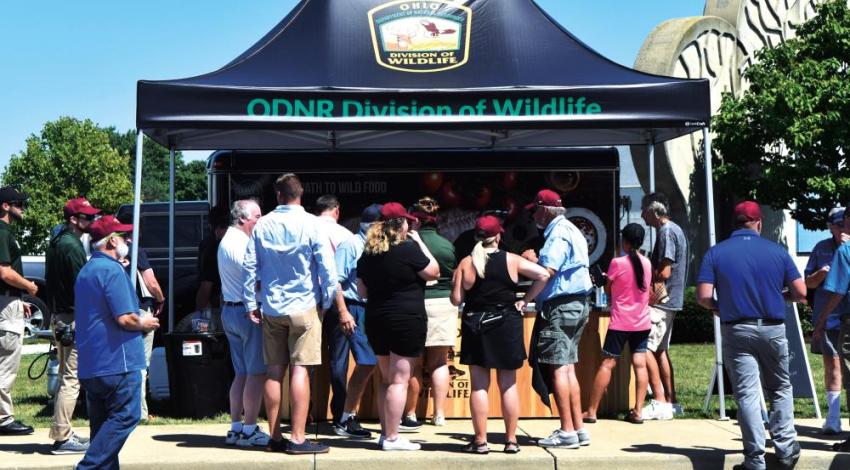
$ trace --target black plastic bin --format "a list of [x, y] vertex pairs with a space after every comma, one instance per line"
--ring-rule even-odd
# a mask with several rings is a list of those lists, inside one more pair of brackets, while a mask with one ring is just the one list
[[180, 416], [194, 418], [204, 418], [214, 416], [229, 410], [229, 389], [234, 377], [227, 339], [225, 333], [172, 333], [164, 335], [169, 378], [170, 398], [173, 414]]

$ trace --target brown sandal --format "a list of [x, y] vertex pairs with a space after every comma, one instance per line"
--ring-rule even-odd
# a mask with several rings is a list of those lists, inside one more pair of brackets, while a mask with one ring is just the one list
[[504, 453], [511, 454], [515, 454], [519, 453], [521, 449], [520, 448], [517, 442], [513, 441], [506, 441], [504, 448]]
[[461, 448], [464, 453], [468, 453], [481, 455], [485, 455], [489, 453], [489, 448], [486, 442], [484, 443], [478, 443], [473, 440]]

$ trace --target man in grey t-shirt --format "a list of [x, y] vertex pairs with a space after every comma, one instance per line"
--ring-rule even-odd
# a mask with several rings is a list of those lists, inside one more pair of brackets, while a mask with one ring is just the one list
[[645, 419], [672, 419], [676, 399], [673, 369], [668, 353], [675, 313], [682, 310], [686, 275], [688, 267], [688, 244], [682, 229], [669, 219], [669, 204], [664, 194], [654, 193], [644, 197], [642, 204], [642, 216], [647, 224], [658, 230], [655, 244], [650, 257], [653, 269], [653, 286], [650, 298], [650, 313], [652, 324], [647, 346], [651, 354], [647, 354], [647, 367], [654, 398], [644, 409], [642, 414]]

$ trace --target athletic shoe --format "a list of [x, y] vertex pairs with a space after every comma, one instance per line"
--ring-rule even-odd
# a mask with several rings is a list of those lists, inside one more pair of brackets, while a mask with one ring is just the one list
[[357, 439], [371, 439], [372, 433], [362, 428], [356, 417], [352, 415], [345, 422], [339, 423], [335, 423], [333, 426], [334, 431], [337, 435]]
[[385, 451], [412, 451], [421, 450], [421, 444], [411, 442], [407, 439], [400, 436], [395, 439], [396, 440], [391, 441], [385, 438], [382, 443], [382, 449]]
[[684, 414], [684, 410], [681, 404], [677, 403], [672, 404], [673, 408], [673, 412], [674, 416], [683, 416]]
[[560, 448], [575, 449], [580, 447], [579, 440], [576, 431], [568, 432], [558, 429], [551, 433], [549, 437], [538, 440], [538, 445], [542, 447], [555, 447]]
[[674, 417], [674, 411], [672, 403], [659, 403], [660, 407], [657, 408], [658, 412], [655, 419], [662, 420], [672, 420]]
[[50, 452], [55, 455], [78, 454], [85, 454], [89, 447], [89, 444], [80, 442], [73, 433], [70, 438], [64, 441], [55, 441]]
[[433, 419], [433, 425], [436, 426], [445, 426], [446, 424], [446, 418], [443, 416], [435, 416]]
[[225, 444], [228, 445], [236, 445], [240, 437], [241, 432], [234, 431], [230, 430], [232, 431], [228, 431], [225, 440]]
[[591, 438], [590, 437], [590, 433], [584, 428], [583, 428], [576, 431], [576, 432], [580, 446], [586, 446], [590, 445]]
[[840, 434], [842, 431], [841, 421], [840, 418], [834, 420], [832, 417], [828, 417], [824, 423], [822, 427], [822, 434], [829, 435], [833, 435]]
[[316, 454], [328, 453], [330, 449], [328, 445], [317, 441], [306, 440], [300, 444], [297, 444], [291, 441], [288, 441], [284, 452], [291, 455]]
[[415, 420], [408, 416], [402, 417], [401, 423], [399, 427], [399, 432], [409, 433], [418, 432], [421, 428], [423, 424], [419, 421]]
[[800, 457], [801, 453], [801, 448], [798, 442], [795, 441], [792, 447], [792, 451], [790, 455], [786, 457], [782, 458], [777, 458], [781, 469], [788, 470], [793, 469], [796, 465]]
[[268, 445], [270, 438], [270, 436], [262, 431], [258, 425], [250, 435], [247, 435], [243, 432], [239, 434], [239, 438], [236, 443], [237, 446], [242, 447], [264, 447]]
[[653, 399], [650, 403], [644, 406], [641, 413], [642, 419], [647, 420], [669, 420], [673, 418], [673, 409], [671, 404], [659, 402]]
[[76, 434], [77, 433], [72, 432], [72, 436], [79, 442], [85, 444], [89, 444], [90, 442], [90, 438], [83, 437]]

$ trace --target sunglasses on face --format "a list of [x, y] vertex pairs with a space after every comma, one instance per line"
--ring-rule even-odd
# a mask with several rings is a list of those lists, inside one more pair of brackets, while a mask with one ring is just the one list
[[21, 209], [25, 209], [26, 208], [26, 204], [25, 201], [13, 201], [8, 203], [10, 204], [10, 205]]
[[89, 221], [93, 221], [97, 219], [98, 217], [97, 215], [83, 214], [76, 214], [76, 216], [78, 220]]

